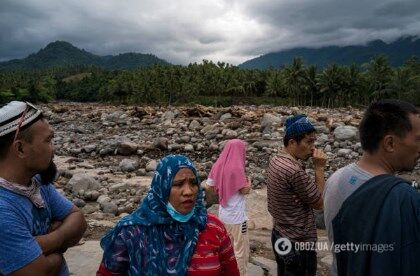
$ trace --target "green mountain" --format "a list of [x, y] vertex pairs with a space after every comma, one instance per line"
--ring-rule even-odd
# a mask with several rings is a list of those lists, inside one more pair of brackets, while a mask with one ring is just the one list
[[149, 54], [129, 53], [121, 54], [114, 56], [99, 56], [80, 49], [65, 41], [57, 41], [49, 44], [47, 46], [36, 53], [30, 55], [23, 59], [16, 59], [4, 62], [0, 62], [0, 70], [16, 70], [39, 69], [70, 65], [94, 65], [106, 69], [116, 70], [117, 69], [130, 69], [147, 67], [156, 64], [169, 64], [168, 62], [153, 55]]
[[396, 66], [400, 66], [408, 59], [413, 56], [420, 57], [420, 38], [413, 36], [409, 36], [400, 38], [393, 42], [388, 44], [380, 40], [371, 41], [367, 45], [361, 46], [349, 46], [343, 47], [335, 46], [331, 46], [319, 48], [295, 48], [278, 52], [266, 54], [256, 58], [247, 61], [239, 65], [239, 67], [249, 69], [267, 69], [271, 67], [275, 68], [279, 68], [291, 63], [295, 57], [300, 57], [307, 64], [316, 65], [322, 68], [332, 63], [344, 65], [357, 64], [362, 64], [368, 62], [377, 55], [385, 55], [388, 59], [391, 65]]

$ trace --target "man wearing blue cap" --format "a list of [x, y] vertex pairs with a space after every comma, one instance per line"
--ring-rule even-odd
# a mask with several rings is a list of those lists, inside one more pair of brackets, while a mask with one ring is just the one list
[[62, 275], [70, 275], [62, 254], [67, 248], [78, 243], [86, 229], [86, 222], [82, 213], [74, 204], [57, 192], [52, 183], [58, 170], [53, 163], [54, 149], [52, 141], [54, 132], [43, 116], [41, 111], [29, 103], [14, 101], [0, 108], [0, 271], [0, 275]]
[[[273, 218], [272, 243], [277, 263], [278, 275], [316, 275], [317, 261], [314, 246], [317, 240], [317, 234], [313, 209], [323, 209], [323, 200], [322, 196], [325, 182], [324, 173], [327, 157], [323, 150], [315, 149], [316, 131], [314, 126], [304, 114], [288, 117], [285, 124], [284, 148], [270, 160], [266, 175], [268, 205], [268, 209]], [[307, 160], [312, 157], [315, 173], [315, 180], [308, 176], [300, 160]], [[297, 243], [309, 245], [302, 250], [294, 245]]]

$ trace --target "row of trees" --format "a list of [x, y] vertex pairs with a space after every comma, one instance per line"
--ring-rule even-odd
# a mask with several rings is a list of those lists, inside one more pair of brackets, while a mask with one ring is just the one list
[[39, 71], [0, 72], [0, 102], [4, 103], [13, 99], [27, 100], [32, 102], [58, 100], [85, 101], [101, 101], [134, 104], [173, 104], [204, 103], [218, 105], [225, 105], [245, 99], [249, 102], [262, 102], [257, 99], [264, 99], [269, 103], [279, 99], [284, 103], [296, 105], [312, 105], [329, 107], [353, 105], [365, 105], [374, 100], [381, 98], [394, 98], [405, 99], [420, 106], [420, 64], [416, 58], [412, 58], [399, 68], [392, 68], [385, 57], [380, 56], [361, 66], [342, 66], [334, 64], [322, 69], [312, 65], [306, 67], [300, 58], [296, 58], [291, 64], [280, 69], [256, 70], [243, 69], [223, 62], [214, 63], [205, 60], [200, 64], [195, 63], [187, 66], [173, 65], [157, 65], [144, 69], [121, 71], [107, 71], [93, 67], [77, 66]]

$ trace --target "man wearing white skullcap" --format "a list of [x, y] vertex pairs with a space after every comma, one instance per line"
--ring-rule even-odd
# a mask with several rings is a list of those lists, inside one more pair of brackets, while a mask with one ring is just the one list
[[70, 275], [62, 253], [68, 248], [77, 244], [86, 230], [86, 222], [82, 213], [73, 203], [57, 192], [52, 183], [57, 173], [57, 168], [53, 162], [54, 150], [52, 142], [54, 132], [42, 114], [41, 110], [29, 103], [17, 101], [13, 101], [0, 108], [0, 275]]

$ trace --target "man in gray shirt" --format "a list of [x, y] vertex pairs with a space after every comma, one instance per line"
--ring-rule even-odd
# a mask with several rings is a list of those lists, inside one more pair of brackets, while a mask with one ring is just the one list
[[[334, 240], [332, 225], [332, 221], [337, 214], [345, 200], [357, 189], [365, 182], [369, 179], [373, 177], [373, 175], [359, 167], [356, 163], [352, 163], [335, 172], [326, 182], [326, 187], [324, 191], [324, 216], [328, 239], [331, 244]], [[331, 275], [337, 275], [336, 257], [334, 253], [333, 256], [333, 264], [331, 268]]]
[[[333, 221], [339, 213], [345, 201], [357, 190], [371, 179], [380, 175], [391, 175], [399, 171], [412, 171], [420, 157], [420, 119], [418, 110], [412, 105], [406, 102], [394, 100], [382, 100], [370, 105], [366, 111], [359, 127], [361, 143], [363, 150], [363, 154], [360, 160], [356, 163], [350, 164], [338, 170], [327, 180], [324, 195], [324, 214], [326, 227], [330, 244], [338, 237], [334, 237], [333, 228]], [[331, 275], [338, 275], [336, 254], [333, 252], [334, 261], [331, 271]], [[414, 191], [410, 191], [406, 193], [417, 200], [412, 202], [418, 202], [418, 194]], [[371, 271], [375, 271], [376, 267], [372, 267], [372, 262], [366, 261], [369, 267], [365, 268]], [[357, 217], [352, 217], [349, 222], [354, 225], [358, 224]], [[366, 194], [365, 201], [374, 200], [370, 198], [370, 194]], [[396, 261], [394, 267], [390, 266], [388, 272], [399, 265]], [[398, 193], [399, 189], [394, 189], [391, 194]], [[411, 215], [409, 211], [405, 210], [405, 215]], [[358, 275], [354, 270], [354, 275]], [[405, 197], [400, 196], [401, 200]], [[381, 263], [382, 267], [386, 264]], [[396, 256], [401, 258], [402, 255]], [[408, 237], [414, 239], [415, 237]]]

